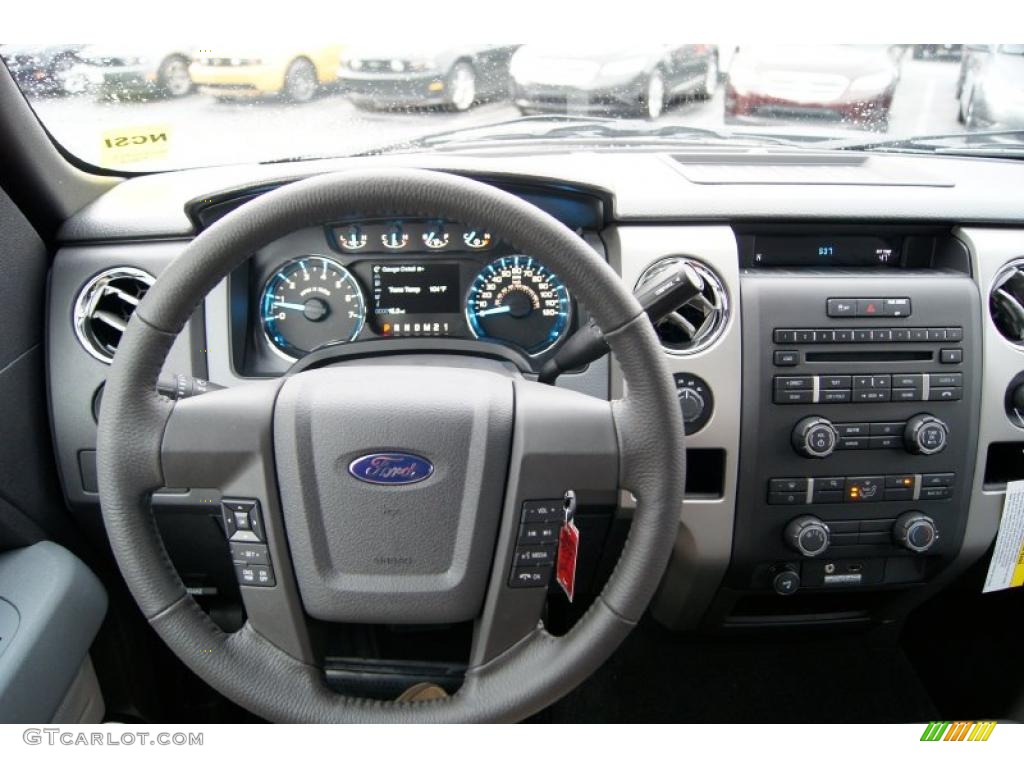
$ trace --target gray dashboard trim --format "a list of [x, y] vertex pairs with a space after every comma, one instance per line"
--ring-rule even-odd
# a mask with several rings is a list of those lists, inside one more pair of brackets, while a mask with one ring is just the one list
[[[714, 269], [722, 281], [734, 308], [717, 342], [691, 355], [665, 354], [671, 372], [697, 374], [709, 384], [714, 395], [715, 409], [705, 428], [686, 438], [687, 448], [722, 448], [726, 455], [724, 489], [720, 498], [685, 497], [680, 510], [680, 526], [670, 562], [652, 606], [653, 615], [666, 626], [679, 630], [694, 628], [715, 595], [730, 562], [737, 490], [741, 391], [741, 330], [739, 264], [735, 235], [729, 226], [614, 226], [601, 233], [608, 247], [609, 261], [628, 285], [634, 285], [644, 269], [665, 256], [682, 255], [693, 257]], [[623, 394], [623, 380], [617, 364], [613, 362], [612, 395], [617, 398]], [[627, 508], [632, 500], [623, 499]]]
[[978, 285], [982, 302], [983, 374], [977, 456], [968, 524], [962, 549], [956, 567], [965, 568], [984, 554], [993, 541], [999, 528], [1005, 494], [1005, 489], [985, 489], [984, 479], [988, 448], [991, 443], [1007, 441], [1024, 441], [1024, 431], [1011, 423], [1004, 410], [1004, 396], [1011, 379], [1024, 369], [1024, 352], [1004, 339], [995, 327], [988, 312], [988, 297], [994, 278], [1007, 262], [1024, 255], [1024, 233], [1017, 230], [964, 227], [954, 232], [967, 246], [971, 255], [973, 272]]
[[1024, 167], [1019, 161], [978, 158], [869, 154], [874, 172], [883, 177], [917, 176], [921, 174], [955, 180], [955, 186], [915, 187], [911, 194], [905, 187], [864, 184], [838, 186], [788, 185], [783, 195], [774, 184], [749, 184], [741, 187], [692, 183], [666, 161], [664, 152], [601, 152], [568, 150], [563, 154], [484, 156], [465, 154], [404, 154], [298, 162], [287, 165], [238, 165], [161, 173], [125, 180], [67, 220], [58, 234], [61, 243], [153, 237], [183, 237], [195, 234], [184, 209], [187, 201], [247, 186], [258, 186], [336, 170], [408, 167], [445, 170], [466, 175], [486, 175], [492, 180], [558, 186], [572, 184], [600, 191], [614, 190], [612, 218], [619, 221], [671, 221], [708, 222], [744, 219], [776, 219], [994, 223], [1011, 224], [1024, 222], [1024, 200], [1009, 191], [1020, 188]]

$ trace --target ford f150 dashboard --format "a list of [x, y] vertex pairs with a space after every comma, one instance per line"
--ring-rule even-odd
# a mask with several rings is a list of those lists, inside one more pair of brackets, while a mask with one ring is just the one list
[[[633, 287], [665, 263], [686, 260], [702, 278], [701, 294], [657, 324], [688, 432], [688, 474], [675, 553], [652, 609], [658, 621], [679, 630], [895, 621], [985, 552], [995, 538], [1005, 482], [1024, 476], [1017, 457], [1024, 446], [1024, 348], [1019, 341], [1024, 298], [1024, 211], [1009, 191], [1020, 188], [1020, 166], [996, 161], [870, 156], [823, 156], [757, 152], [741, 157], [623, 152], [520, 157], [408, 156], [293, 164], [286, 179], [273, 167], [208, 169], [136, 178], [115, 188], [66, 223], [50, 282], [48, 316], [50, 402], [56, 450], [66, 498], [86, 525], [100, 531], [95, 463], [96, 418], [109, 365], [125, 323], [146, 289], [195, 233], [247, 200], [296, 177], [375, 163], [444, 169], [492, 183], [536, 204], [574, 230]], [[267, 244], [210, 293], [174, 346], [164, 371], [230, 387], [284, 374], [296, 361], [323, 348], [434, 350], [500, 355], [531, 377], [588, 316], [558, 276], [535, 258], [491, 237], [474, 223], [405, 217], [365, 218], [356, 211], [338, 211], [337, 219]], [[152, 499], [166, 544], [188, 588], [213, 608], [242, 604], [261, 586], [227, 549], [218, 489], [165, 489]], [[582, 509], [581, 592], [594, 594], [621, 544], [633, 502], [626, 493], [615, 508]], [[562, 376], [557, 383], [605, 399], [623, 393], [616, 362], [607, 358]]]

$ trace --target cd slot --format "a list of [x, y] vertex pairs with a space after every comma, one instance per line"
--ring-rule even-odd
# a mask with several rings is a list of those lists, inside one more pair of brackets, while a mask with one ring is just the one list
[[875, 350], [853, 351], [833, 351], [810, 351], [805, 353], [805, 362], [809, 363], [876, 362], [929, 362], [934, 360], [934, 352], [926, 350]]

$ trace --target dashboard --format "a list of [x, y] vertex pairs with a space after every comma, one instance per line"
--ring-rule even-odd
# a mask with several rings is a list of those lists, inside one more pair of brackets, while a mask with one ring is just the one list
[[[414, 164], [468, 175], [516, 194], [561, 220], [600, 254], [631, 288], [668, 261], [684, 259], [703, 277], [704, 291], [657, 326], [688, 431], [687, 495], [681, 504], [676, 550], [651, 609], [657, 621], [676, 630], [863, 624], [897, 620], [985, 554], [996, 534], [1006, 482], [1024, 477], [1018, 458], [1024, 447], [1024, 350], [1016, 324], [1024, 314], [1024, 212], [1011, 200], [1024, 172], [1014, 163], [946, 158], [802, 155], [798, 174], [790, 158], [621, 152], [520, 157], [420, 156], [372, 159], [382, 165]], [[336, 220], [268, 243], [211, 292], [171, 351], [164, 374], [186, 374], [227, 387], [285, 374], [295, 362], [321, 348], [496, 351], [532, 376], [588, 316], [547, 266], [467, 222], [437, 221], [406, 214], [371, 219], [341, 210]], [[293, 178], [329, 170], [369, 167], [365, 159], [295, 164], [288, 179], [265, 167], [197, 170], [129, 180], [67, 222], [50, 281], [48, 320], [50, 400], [56, 451], [67, 501], [86, 524], [100, 528], [95, 479], [95, 411], [119, 332], [105, 320], [127, 317], [135, 300], [199, 230], [246, 201]], [[251, 587], [239, 587], [224, 547], [215, 489], [168, 489], [153, 496], [164, 537], [190, 591], [211, 600], [251, 600]], [[634, 503], [626, 493], [614, 509], [581, 509], [580, 592], [593, 594], [622, 543]], [[561, 377], [557, 384], [605, 399], [622, 395], [624, 384], [616, 362], [607, 358]]]
[[543, 362], [575, 328], [574, 302], [563, 282], [540, 261], [493, 239], [486, 230], [447, 221], [392, 218], [370, 221], [359, 219], [299, 232], [260, 251], [240, 274], [234, 275], [236, 301], [247, 305], [249, 343], [242, 365], [242, 372], [256, 374], [278, 370], [269, 354], [289, 364], [321, 347], [376, 340], [429, 338], [472, 339], [513, 348], [535, 368]]

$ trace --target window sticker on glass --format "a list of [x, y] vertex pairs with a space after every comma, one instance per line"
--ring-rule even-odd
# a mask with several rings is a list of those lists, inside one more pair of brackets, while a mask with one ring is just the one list
[[156, 124], [152, 125], [137, 126], [104, 131], [101, 137], [100, 165], [111, 167], [123, 166], [144, 161], [149, 161], [166, 157], [170, 151], [171, 127], [166, 124]]

